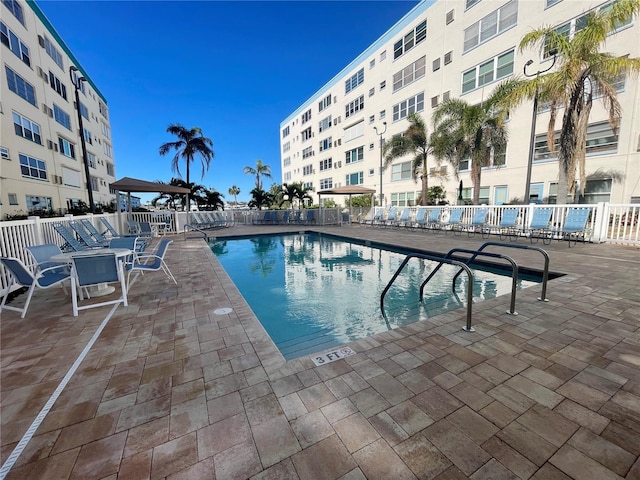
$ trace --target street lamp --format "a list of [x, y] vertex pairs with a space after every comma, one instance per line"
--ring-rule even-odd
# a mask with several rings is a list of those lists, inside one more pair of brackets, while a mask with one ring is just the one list
[[[532, 168], [535, 145], [535, 134], [538, 105], [538, 85], [536, 81], [533, 105], [533, 109], [531, 126], [529, 151], [526, 176], [526, 181], [524, 199], [525, 202], [529, 203], [530, 198], [530, 188]], [[527, 68], [533, 64], [533, 60], [528, 60], [525, 64], [523, 71], [525, 77], [534, 77], [538, 78], [540, 74], [545, 73], [552, 69], [556, 62], [557, 56], [557, 49], [552, 49], [548, 53], [553, 56], [553, 60], [550, 66], [546, 69], [537, 71], [535, 74], [527, 74]]]
[[72, 65], [69, 69], [70, 78], [75, 90], [75, 98], [81, 145], [83, 162], [87, 185], [87, 190], [89, 202], [89, 208], [91, 213], [95, 213], [95, 207], [92, 190], [88, 159], [84, 134], [82, 115], [80, 107], [79, 90], [81, 82], [86, 81], [85, 77], [81, 76], [74, 78], [73, 72], [77, 72], [78, 68]]
[[374, 126], [374, 130], [379, 137], [380, 157], [379, 176], [380, 174], [380, 206], [384, 208], [384, 198], [382, 185], [383, 179], [383, 136], [386, 131], [387, 127], [387, 123], [383, 122], [384, 129], [382, 132], [378, 132], [378, 128]]

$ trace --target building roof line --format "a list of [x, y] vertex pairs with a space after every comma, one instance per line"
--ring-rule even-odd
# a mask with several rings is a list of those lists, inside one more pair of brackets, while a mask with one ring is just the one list
[[436, 0], [422, 0], [372, 44], [345, 67], [323, 86], [315, 92], [300, 106], [284, 120], [279, 124], [283, 128], [298, 115], [300, 114], [319, 98], [320, 96], [343, 79], [348, 72], [352, 70], [373, 53], [382, 45], [386, 43], [403, 30], [421, 14], [434, 4]]

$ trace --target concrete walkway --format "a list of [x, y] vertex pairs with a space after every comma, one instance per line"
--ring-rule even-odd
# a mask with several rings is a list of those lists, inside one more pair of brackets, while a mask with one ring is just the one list
[[[357, 354], [317, 368], [308, 356], [285, 362], [209, 248], [200, 240], [178, 236], [169, 248], [168, 263], [179, 283], [177, 287], [161, 273], [147, 274], [132, 285], [129, 307], [119, 307], [7, 475], [11, 479], [294, 479], [358, 480], [363, 479], [640, 479], [640, 249], [621, 246], [555, 243], [547, 248], [553, 271], [567, 274], [549, 282], [548, 303], [539, 302], [537, 286], [518, 292], [517, 316], [508, 316], [509, 296], [474, 304], [474, 333], [462, 332], [466, 311], [460, 310], [348, 344]], [[8, 310], [1, 313], [1, 458], [5, 462], [109, 311], [108, 307], [84, 311], [73, 318], [69, 298], [59, 289], [36, 292], [26, 319]], [[477, 248], [484, 240], [431, 233], [353, 226], [310, 229], [444, 253], [454, 246]], [[215, 232], [219, 236], [285, 231], [288, 227], [240, 226]], [[543, 260], [533, 251], [509, 251], [520, 265], [540, 269]]]

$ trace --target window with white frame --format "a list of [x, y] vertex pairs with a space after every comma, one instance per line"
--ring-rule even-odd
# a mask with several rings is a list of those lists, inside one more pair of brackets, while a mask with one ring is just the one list
[[284, 138], [290, 134], [290, 127], [288, 126], [282, 130], [282, 137]]
[[47, 180], [47, 174], [46, 165], [44, 161], [30, 156], [25, 154], [19, 153], [19, 159], [21, 171], [22, 176], [42, 180]]
[[462, 74], [462, 93], [466, 93], [480, 87], [500, 79], [507, 77], [513, 73], [514, 63], [514, 50], [512, 49], [468, 70]]
[[75, 145], [64, 138], [58, 136], [58, 144], [60, 153], [70, 158], [75, 158]]
[[87, 160], [90, 167], [96, 169], [96, 159], [95, 155], [89, 152], [87, 152]]
[[106, 105], [102, 102], [100, 101], [98, 102], [99, 106], [99, 112], [104, 118], [108, 120], [108, 109]]
[[362, 171], [353, 173], [346, 175], [345, 182], [346, 185], [359, 185], [364, 183], [364, 173], [365, 172]]
[[28, 214], [32, 214], [47, 211], [51, 211], [53, 207], [52, 206], [52, 198], [50, 197], [39, 196], [25, 195]]
[[15, 33], [6, 26], [4, 22], [0, 21], [0, 39], [1, 43], [8, 47], [11, 51], [27, 65], [31, 67], [30, 60], [29, 48], [23, 43]]
[[347, 142], [360, 137], [364, 135], [364, 121], [361, 121], [353, 125], [344, 129], [344, 141]]
[[415, 28], [408, 32], [400, 39], [394, 43], [394, 60], [398, 58], [418, 44], [426, 39], [427, 29], [427, 21], [425, 20], [418, 24]]
[[18, 205], [17, 194], [13, 193], [9, 193], [8, 196], [9, 204], [12, 205]]
[[379, 90], [382, 90], [386, 88], [386, 81], [381, 81], [380, 83]]
[[330, 128], [332, 124], [332, 116], [330, 115], [321, 120], [319, 123], [319, 132], [322, 132]]
[[291, 157], [285, 157], [283, 160], [283, 166], [286, 167], [290, 165], [291, 163]]
[[332, 146], [332, 137], [329, 137], [324, 139], [319, 142], [319, 151], [321, 152], [330, 149]]
[[[616, 153], [618, 149], [618, 134], [613, 131], [608, 121], [603, 121], [590, 124], [587, 126], [586, 145], [586, 155], [600, 155]], [[557, 152], [559, 147], [560, 131], [557, 129], [554, 133], [554, 150], [552, 153], [548, 147], [546, 133], [535, 135], [534, 154], [534, 162], [539, 162], [552, 161], [557, 159]]]
[[13, 111], [14, 130], [16, 134], [33, 142], [39, 144], [41, 144], [40, 126], [34, 122], [27, 118]]
[[92, 135], [90, 131], [88, 129], [84, 128], [83, 127], [83, 132], [85, 140], [87, 143], [92, 145], [93, 144]]
[[304, 182], [303, 184], [303, 188], [308, 190], [309, 191], [314, 191], [313, 182]]
[[35, 92], [33, 85], [28, 82], [23, 78], [12, 70], [12, 69], [5, 65], [5, 69], [7, 80], [7, 85], [10, 91], [15, 93], [28, 102], [37, 107]]
[[380, 53], [380, 60], [381, 62], [385, 60], [386, 58], [386, 52], [387, 54], [386, 50], [385, 50]]
[[109, 143], [105, 142], [103, 142], [103, 148], [104, 154], [110, 158], [113, 158], [113, 154], [112, 147]]
[[24, 19], [24, 15], [23, 11], [22, 6], [18, 0], [2, 0], [2, 4], [6, 6], [9, 10], [24, 27], [25, 24]]
[[320, 186], [320, 190], [325, 190], [333, 188], [333, 183], [332, 178], [327, 178], [323, 179], [320, 179], [320, 183], [319, 181]]
[[303, 166], [303, 175], [309, 175], [313, 174], [313, 167], [310, 163], [310, 165]]
[[369, 65], [369, 69], [371, 69], [375, 67], [375, 58], [371, 60], [370, 59]]
[[51, 88], [55, 90], [61, 97], [67, 100], [67, 94], [66, 87], [58, 77], [49, 70], [49, 81]]
[[392, 165], [391, 172], [391, 181], [398, 181], [407, 180], [412, 178], [412, 164], [411, 160], [406, 162], [403, 162], [399, 164]]
[[291, 172], [285, 172], [284, 175], [284, 181], [286, 182], [291, 181], [292, 176]]
[[113, 164], [109, 162], [106, 163], [107, 175], [111, 176], [115, 176], [115, 169]]
[[596, 204], [602, 202], [610, 202], [611, 198], [612, 179], [595, 179], [591, 180], [587, 180], [586, 183], [583, 196], [580, 199], [580, 203], [589, 204]]
[[364, 83], [364, 68], [361, 69], [345, 81], [345, 94], [347, 94], [363, 83]]
[[11, 160], [9, 150], [8, 148], [1, 146], [0, 147], [0, 157], [5, 160]]
[[370, 115], [369, 118], [369, 123], [371, 124], [375, 122], [375, 115]]
[[466, 0], [465, 10], [470, 8], [481, 1], [482, 0]]
[[80, 111], [82, 116], [83, 117], [88, 120], [90, 120], [89, 112], [87, 107], [81, 102], [79, 104]]
[[322, 171], [332, 169], [332, 159], [331, 157], [320, 161], [319, 164], [319, 170]]
[[490, 202], [490, 187], [486, 186], [481, 186], [479, 190], [479, 204], [484, 205], [488, 205]]
[[101, 124], [101, 129], [102, 133], [106, 138], [110, 138], [110, 128], [106, 123], [102, 122], [100, 122]]
[[318, 108], [319, 106], [319, 112], [330, 106], [332, 102], [332, 98], [331, 94], [329, 94], [323, 98], [319, 103]]
[[375, 88], [373, 87], [369, 89], [369, 97], [373, 96], [375, 92]]
[[64, 67], [62, 55], [52, 42], [45, 35], [44, 39], [45, 45], [45, 50], [47, 53], [54, 61], [60, 68], [64, 70]]
[[518, 0], [512, 0], [496, 10], [495, 10], [467, 28], [464, 32], [464, 53], [491, 39], [517, 24]]
[[303, 149], [302, 154], [302, 159], [307, 158], [313, 155], [313, 149], [311, 146]]
[[379, 113], [379, 120], [384, 120], [386, 116], [386, 110], [381, 110]]
[[439, 57], [432, 61], [432, 71], [434, 71], [434, 72], [440, 69], [441, 64], [441, 60]]
[[312, 131], [311, 127], [309, 127], [307, 128], [301, 132], [301, 137], [303, 142], [309, 140], [312, 136]]
[[393, 90], [394, 92], [404, 87], [425, 76], [426, 56], [423, 56], [417, 60], [393, 75]]
[[96, 177], [90, 176], [90, 179], [92, 191], [98, 191], [99, 189], [99, 183], [97, 178]]
[[359, 147], [345, 152], [345, 163], [348, 164], [364, 161], [364, 146]]
[[393, 106], [393, 122], [406, 118], [410, 114], [416, 112], [420, 112], [424, 110], [424, 91], [422, 93], [404, 100], [397, 104]]
[[302, 114], [301, 119], [301, 123], [303, 124], [310, 120], [311, 118], [311, 109], [308, 110]]
[[290, 142], [288, 141], [283, 144], [282, 152], [286, 152], [290, 151]]
[[391, 205], [393, 206], [400, 207], [415, 206], [415, 192], [400, 192], [396, 193], [391, 193]]
[[348, 118], [358, 112], [364, 109], [364, 94], [359, 97], [345, 106], [345, 118]]
[[68, 114], [61, 108], [54, 103], [53, 105], [54, 117], [57, 122], [62, 125], [69, 130], [71, 130], [71, 124], [70, 115]]

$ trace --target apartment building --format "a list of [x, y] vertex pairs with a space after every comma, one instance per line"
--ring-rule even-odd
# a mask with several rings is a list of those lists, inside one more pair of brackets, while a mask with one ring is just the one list
[[[95, 206], [110, 205], [115, 199], [115, 192], [110, 191], [109, 184], [116, 180], [108, 109], [106, 99], [34, 1], [2, 0], [0, 24], [2, 71], [0, 106], [1, 129], [0, 134], [0, 219], [5, 219], [7, 215], [34, 214], [49, 210], [64, 213], [81, 202], [90, 205], [86, 171], [87, 169]], [[82, 151], [86, 149], [86, 170]]]
[[[522, 75], [525, 64], [532, 59], [526, 73], [546, 70], [553, 60], [533, 49], [520, 52], [518, 46], [525, 33], [545, 25], [553, 25], [570, 35], [580, 26], [586, 12], [606, 7], [611, 3], [594, 0], [437, 0], [421, 2], [285, 119], [280, 126], [282, 183], [301, 182], [316, 192], [346, 185], [359, 185], [375, 189], [379, 199], [381, 186], [385, 205], [410, 206], [418, 202], [421, 185], [413, 180], [409, 155], [381, 170], [381, 143], [407, 130], [409, 113], [418, 112], [432, 129], [432, 111], [444, 100], [458, 97], [471, 104], [481, 103], [500, 81], [514, 75]], [[587, 134], [587, 181], [583, 203], [607, 202], [618, 203], [640, 202], [640, 84], [637, 78], [620, 79], [616, 86], [623, 112], [620, 128], [614, 133], [607, 122], [608, 114], [599, 102], [594, 102]], [[533, 124], [533, 102], [527, 102], [510, 112], [508, 125], [509, 137], [506, 155], [492, 159], [492, 165], [482, 169], [480, 193], [481, 203], [498, 205], [524, 198], [532, 124], [535, 129], [529, 200], [554, 202], [557, 191], [558, 164], [556, 154], [547, 148], [546, 135], [549, 118], [549, 107], [540, 104]], [[457, 175], [450, 164], [439, 165], [430, 157], [429, 186], [440, 185], [445, 189], [447, 202], [457, 203], [461, 180], [463, 199], [470, 200], [473, 194], [469, 162], [462, 162]], [[633, 17], [608, 38], [606, 49], [617, 55], [640, 56], [640, 20]], [[331, 199], [344, 205], [344, 197], [322, 196], [322, 201]], [[556, 122], [556, 129], [561, 129], [562, 109]]]

